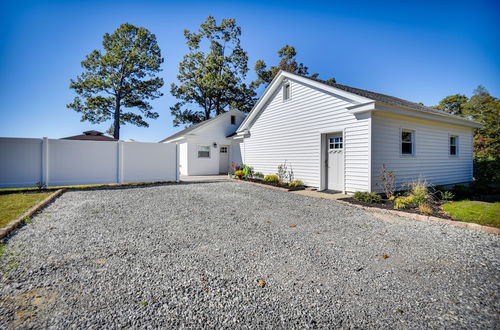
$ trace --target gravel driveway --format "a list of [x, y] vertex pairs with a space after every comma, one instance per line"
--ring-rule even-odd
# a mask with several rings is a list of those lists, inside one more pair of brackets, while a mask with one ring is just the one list
[[235, 182], [215, 182], [125, 189], [67, 192], [8, 240], [1, 263], [0, 328], [27, 327], [84, 328], [158, 327], [213, 328], [352, 328], [496, 328], [500, 321], [500, 238], [493, 235], [442, 224], [416, 221], [392, 216], [377, 217], [356, 208], [338, 203]]

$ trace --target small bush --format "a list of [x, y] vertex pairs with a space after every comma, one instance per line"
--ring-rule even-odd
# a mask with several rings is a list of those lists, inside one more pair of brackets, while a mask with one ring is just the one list
[[403, 196], [397, 197], [394, 201], [394, 208], [397, 209], [402, 209], [420, 206], [420, 205], [425, 203], [428, 201], [422, 196], [414, 195], [410, 195], [408, 196]]
[[292, 187], [299, 187], [303, 186], [303, 182], [300, 180], [296, 180], [294, 181], [289, 183], [289, 186]]
[[263, 177], [264, 179], [264, 174], [260, 172], [257, 172], [253, 174], [253, 177], [262, 179]]
[[448, 200], [453, 200], [454, 196], [455, 197], [453, 193], [450, 191], [440, 191], [440, 196], [441, 200], [450, 201]]
[[381, 203], [382, 199], [378, 194], [371, 192], [373, 193], [365, 192], [355, 192], [353, 198], [361, 202], [370, 203]]
[[278, 175], [274, 174], [270, 174], [272, 175], [266, 175], [263, 180], [263, 181], [270, 182], [275, 182], [275, 183], [279, 182], [279, 178]]
[[421, 203], [418, 207], [418, 208], [421, 214], [429, 215], [433, 213], [433, 211], [429, 204], [425, 203]]
[[383, 163], [379, 177], [382, 183], [383, 188], [387, 198], [389, 199], [394, 196], [396, 188], [395, 181], [395, 176], [394, 171], [392, 171], [388, 170], [384, 163]]
[[234, 175], [240, 179], [242, 179], [244, 176], [244, 171], [242, 170], [239, 170], [235, 171]]
[[38, 190], [43, 190], [47, 188], [47, 184], [46, 186], [45, 182], [39, 181], [37, 182], [35, 183], [37, 184], [35, 184]]
[[252, 178], [253, 176], [253, 168], [247, 165], [244, 165], [243, 170], [243, 174], [244, 172], [243, 177], [246, 178]]

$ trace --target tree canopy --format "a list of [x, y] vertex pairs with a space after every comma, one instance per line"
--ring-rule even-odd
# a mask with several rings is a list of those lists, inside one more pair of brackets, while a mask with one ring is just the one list
[[475, 156], [479, 158], [485, 158], [490, 159], [495, 158], [499, 158], [500, 152], [500, 100], [492, 95], [482, 86], [478, 86], [469, 100], [465, 95], [456, 94], [445, 97], [435, 108], [443, 110], [453, 114], [476, 120], [484, 126], [475, 130], [474, 143], [474, 148]]
[[[302, 63], [298, 63], [296, 59], [297, 52], [293, 46], [286, 45], [278, 51], [279, 63], [275, 66], [267, 67], [266, 63], [262, 60], [258, 60], [255, 64], [254, 69], [258, 78], [251, 83], [251, 88], [257, 88], [264, 84], [266, 88], [280, 70], [283, 70], [301, 75], [309, 76], [314, 78], [318, 77], [318, 73], [309, 74], [309, 68]], [[331, 78], [327, 81], [335, 83], [335, 78]]]
[[255, 101], [255, 92], [244, 83], [248, 69], [248, 57], [246, 52], [242, 49], [240, 40], [241, 29], [237, 24], [235, 19], [222, 19], [219, 25], [213, 17], [209, 16], [196, 33], [185, 29], [184, 34], [189, 51], [179, 64], [178, 83], [171, 83], [171, 94], [179, 100], [176, 104], [171, 107], [171, 112], [174, 117], [174, 127], [183, 124], [193, 124], [203, 121], [232, 109], [237, 109], [241, 111], [250, 111]]
[[[114, 138], [119, 139], [120, 133], [120, 126], [128, 123], [142, 127], [149, 127], [144, 118], [155, 119], [159, 117], [158, 113], [153, 111], [148, 101], [162, 96], [160, 89], [163, 85], [163, 79], [156, 76], [161, 70], [160, 66], [163, 60], [155, 35], [144, 28], [125, 23], [111, 34], [106, 33], [103, 38], [103, 50], [93, 50], [81, 63], [84, 70], [75, 80], [71, 79], [70, 88], [75, 90], [77, 95], [72, 103], [66, 106], [82, 115], [81, 120], [93, 123], [100, 123], [113, 119], [112, 125]], [[124, 108], [132, 110], [124, 112]], [[138, 110], [139, 114], [131, 111]]]

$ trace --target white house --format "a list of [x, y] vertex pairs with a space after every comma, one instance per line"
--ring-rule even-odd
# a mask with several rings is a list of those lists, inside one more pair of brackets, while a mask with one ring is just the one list
[[239, 150], [239, 143], [235, 143], [231, 137], [245, 118], [245, 114], [236, 110], [232, 110], [218, 116], [189, 127], [179, 132], [168, 137], [160, 142], [165, 143], [176, 143], [179, 147], [179, 163], [181, 175], [210, 175], [223, 173], [227, 173], [232, 162], [241, 164], [241, 154]]
[[[477, 123], [414, 103], [390, 96], [281, 71], [273, 80], [255, 106], [238, 129], [233, 139], [240, 145], [242, 162], [265, 174], [276, 173], [279, 164], [286, 162], [292, 166], [296, 178], [311, 186], [324, 190], [336, 190], [344, 192], [367, 191], [381, 191], [379, 176], [382, 163], [394, 171], [398, 185], [411, 181], [421, 176], [432, 184], [441, 185], [468, 182], [472, 180], [473, 157], [473, 128], [481, 126]], [[199, 143], [191, 148], [200, 147]], [[194, 166], [198, 172], [200, 167]]]

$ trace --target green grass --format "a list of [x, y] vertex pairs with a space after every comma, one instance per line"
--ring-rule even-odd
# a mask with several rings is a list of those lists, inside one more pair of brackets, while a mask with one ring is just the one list
[[[153, 182], [143, 182], [125, 183], [117, 184], [119, 183], [101, 184], [81, 185], [59, 186], [52, 186], [48, 187], [43, 191], [53, 190], [57, 190], [63, 188], [70, 190], [75, 190], [95, 188], [117, 187], [130, 186], [153, 185], [158, 184], [175, 183], [175, 181], [155, 181]], [[7, 193], [25, 191], [37, 191], [40, 189], [36, 187], [24, 187], [20, 188], [0, 188], [0, 193]]]
[[465, 201], [450, 202], [443, 204], [442, 209], [455, 219], [459, 221], [476, 223], [482, 225], [490, 226], [500, 228], [500, 202], [490, 203], [486, 202], [463, 200]]
[[49, 196], [53, 192], [45, 192], [37, 193], [14, 193], [10, 194], [0, 195], [0, 228], [2, 228], [22, 214]]

